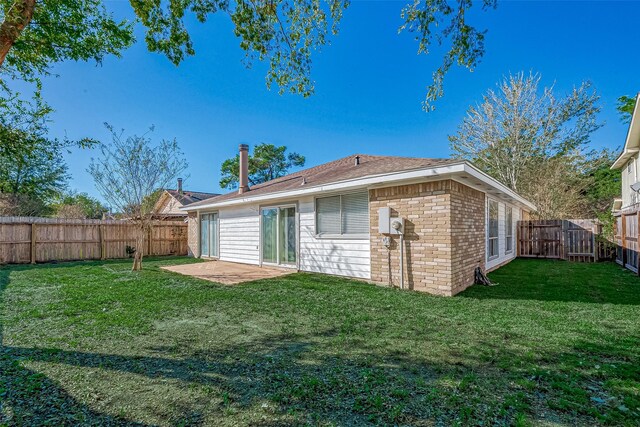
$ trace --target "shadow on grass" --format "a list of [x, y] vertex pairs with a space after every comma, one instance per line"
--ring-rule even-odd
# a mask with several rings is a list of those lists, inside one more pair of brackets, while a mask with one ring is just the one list
[[[338, 425], [390, 424], [415, 425], [460, 423], [466, 425], [481, 421], [493, 425], [511, 425], [517, 417], [526, 414], [535, 420], [543, 413], [561, 423], [602, 422], [625, 424], [640, 420], [640, 399], [633, 390], [640, 375], [640, 368], [631, 349], [640, 344], [638, 337], [627, 338], [618, 345], [604, 346], [588, 342], [578, 344], [570, 353], [538, 355], [526, 361], [522, 354], [488, 342], [451, 365], [429, 362], [400, 354], [385, 358], [369, 354], [359, 357], [323, 354], [309, 337], [270, 336], [239, 346], [230, 346], [220, 351], [194, 352], [175, 358], [176, 348], [158, 348], [151, 350], [159, 355], [140, 357], [34, 348], [7, 348], [5, 353], [13, 367], [1, 375], [10, 377], [8, 403], [15, 413], [27, 414], [36, 408], [35, 419], [72, 420], [89, 424], [143, 425], [95, 412], [66, 394], [61, 387], [41, 375], [20, 367], [22, 361], [35, 361], [121, 372], [161, 381], [169, 379], [216, 390], [216, 398], [224, 394], [224, 401], [209, 408], [194, 402], [182, 410], [191, 412], [189, 425], [195, 425], [213, 411], [220, 417], [227, 410], [252, 413], [262, 426], [286, 425], [279, 417], [294, 416], [290, 423], [334, 423]], [[273, 409], [266, 418], [259, 415], [265, 403]], [[539, 412], [534, 409], [541, 406], [547, 408]]]
[[[265, 426], [330, 423], [341, 425], [392, 424], [412, 425], [457, 424], [513, 425], [519, 416], [565, 424], [586, 424], [607, 423], [632, 425], [640, 420], [640, 399], [637, 392], [640, 367], [636, 350], [640, 344], [640, 336], [626, 336], [616, 340], [594, 336], [590, 342], [582, 341], [563, 353], [519, 351], [505, 343], [479, 340], [462, 353], [451, 347], [436, 362], [398, 351], [391, 354], [369, 352], [360, 354], [328, 347], [318, 338], [343, 336], [340, 330], [329, 329], [310, 335], [273, 335], [211, 351], [196, 351], [177, 346], [139, 348], [145, 355], [135, 356], [43, 348], [3, 347], [0, 356], [0, 396], [2, 400], [0, 423], [38, 425], [48, 422], [55, 425], [108, 425], [139, 426], [143, 424], [98, 412], [68, 394], [60, 384], [23, 366], [28, 360], [130, 374], [129, 382], [141, 377], [154, 381], [177, 380], [181, 383], [215, 390], [216, 404], [189, 402], [180, 410], [190, 415], [188, 420], [166, 420], [169, 424], [203, 425], [207, 415], [222, 416], [229, 410], [255, 412], [251, 425]], [[9, 283], [9, 272], [0, 268], [0, 295]], [[264, 403], [273, 411], [262, 417]], [[95, 383], [96, 388], [110, 384]], [[0, 322], [0, 343], [2, 339], [2, 326]]]
[[[38, 355], [43, 350], [37, 349], [23, 349], [19, 350], [5, 345], [3, 331], [2, 314], [4, 310], [3, 295], [4, 291], [9, 284], [9, 277], [10, 271], [6, 268], [0, 268], [0, 425], [111, 425], [137, 427], [144, 427], [146, 424], [131, 421], [124, 418], [103, 414], [92, 409], [71, 396], [58, 384], [42, 374], [26, 368], [22, 365], [21, 360], [35, 360], [30, 355]], [[53, 263], [45, 265], [49, 267], [76, 265], [84, 262], [74, 262], [61, 264]], [[20, 270], [42, 267], [25, 265], [11, 268]]]
[[518, 300], [528, 300], [628, 305], [640, 305], [640, 277], [612, 262], [586, 263], [553, 260], [517, 259], [490, 273], [488, 278], [498, 286], [489, 287], [473, 286], [457, 296], [464, 298]]

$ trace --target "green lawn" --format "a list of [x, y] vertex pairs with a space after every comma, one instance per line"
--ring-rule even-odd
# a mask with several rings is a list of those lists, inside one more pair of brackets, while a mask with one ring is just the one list
[[159, 270], [158, 266], [197, 261], [185, 259], [158, 259], [146, 261], [143, 273], [131, 273], [129, 261], [91, 262], [0, 268], [1, 333], [0, 372], [0, 425], [152, 425], [269, 426], [292, 425], [591, 425], [595, 424], [636, 425], [640, 422], [640, 278], [614, 264], [584, 264], [520, 259], [489, 275], [499, 286], [473, 288], [452, 299], [373, 286], [361, 282], [303, 273], [229, 288]]

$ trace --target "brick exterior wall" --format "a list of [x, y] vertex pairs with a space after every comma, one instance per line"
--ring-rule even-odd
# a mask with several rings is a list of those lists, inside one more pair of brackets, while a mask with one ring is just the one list
[[455, 295], [470, 286], [474, 281], [474, 269], [479, 266], [484, 270], [486, 257], [485, 208], [485, 195], [481, 192], [454, 181], [450, 181], [451, 185], [450, 199], [451, 203], [452, 263], [452, 271], [451, 294]]
[[391, 207], [393, 216], [405, 217], [404, 279], [406, 288], [441, 295], [451, 296], [463, 290], [473, 283], [473, 271], [479, 264], [484, 268], [485, 248], [484, 194], [451, 180], [388, 187], [370, 190], [371, 258], [371, 281], [399, 286], [399, 238], [392, 235], [389, 249], [384, 244], [378, 230], [378, 208]]
[[199, 250], [198, 246], [199, 240], [199, 229], [197, 213], [195, 212], [188, 212], [188, 256], [199, 256]]

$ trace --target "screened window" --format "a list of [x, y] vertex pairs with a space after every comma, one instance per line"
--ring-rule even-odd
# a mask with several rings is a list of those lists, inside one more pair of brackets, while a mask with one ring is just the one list
[[498, 212], [498, 202], [489, 199], [488, 206], [488, 258], [496, 258], [499, 254], [499, 236], [498, 229], [499, 225]]
[[505, 249], [507, 253], [513, 252], [513, 212], [511, 207], [506, 207], [505, 214]]
[[316, 233], [320, 235], [367, 235], [369, 232], [369, 222], [368, 193], [366, 192], [353, 193], [336, 196], [326, 197], [316, 199]]

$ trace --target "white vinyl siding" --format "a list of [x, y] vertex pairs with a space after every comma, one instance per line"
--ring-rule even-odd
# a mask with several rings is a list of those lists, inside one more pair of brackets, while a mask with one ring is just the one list
[[334, 196], [317, 198], [316, 201], [316, 234], [319, 236], [366, 236], [369, 231], [369, 222], [368, 193], [365, 191]]
[[[370, 279], [370, 242], [368, 236], [368, 228], [366, 235], [353, 238], [345, 235], [334, 238], [326, 237], [318, 238], [315, 233], [316, 221], [315, 202], [313, 197], [308, 197], [298, 201], [299, 229], [299, 250], [298, 255], [300, 271], [306, 271], [331, 274], [366, 279]], [[223, 208], [219, 209], [220, 239], [220, 259], [226, 261], [254, 264], [259, 264], [260, 226], [259, 205], [254, 205], [249, 207], [235, 208]]]
[[[489, 201], [494, 201], [498, 206], [498, 241], [500, 242], [498, 250], [498, 255], [490, 259], [487, 243], [486, 269], [489, 270], [497, 266], [513, 259], [516, 257], [516, 244], [515, 240], [516, 236], [516, 227], [517, 223], [521, 218], [521, 209], [517, 207], [495, 199], [487, 198], [487, 206], [486, 227], [487, 241], [489, 234], [489, 222], [488, 207]], [[507, 207], [511, 208], [512, 215], [511, 232], [512, 233], [513, 249], [508, 251], [505, 243], [507, 234]]]
[[300, 231], [299, 244], [300, 248], [299, 257], [300, 270], [304, 271], [324, 273], [366, 279], [370, 279], [370, 246], [368, 224], [368, 206], [366, 223], [367, 229], [364, 235], [357, 238], [350, 238], [345, 235], [334, 238], [326, 237], [319, 238], [316, 234], [316, 216], [314, 199], [310, 197], [299, 200], [299, 215]]
[[251, 264], [259, 264], [259, 247], [260, 219], [258, 205], [249, 207], [220, 209], [219, 214], [219, 235], [220, 239], [219, 246], [220, 260], [227, 261]]

